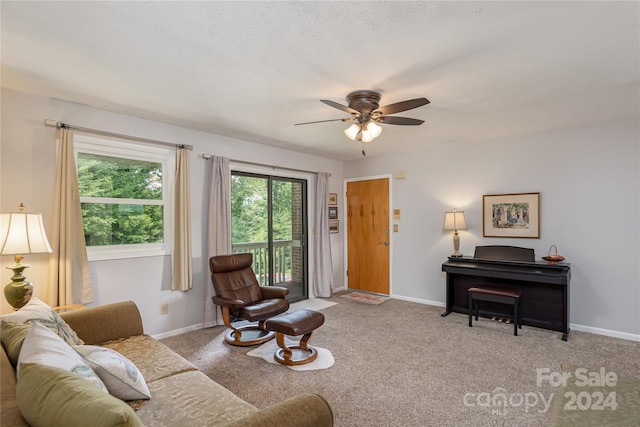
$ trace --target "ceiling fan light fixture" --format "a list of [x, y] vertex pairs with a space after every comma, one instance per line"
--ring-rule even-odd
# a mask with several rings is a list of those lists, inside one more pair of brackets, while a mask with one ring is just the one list
[[367, 126], [367, 130], [371, 133], [372, 137], [373, 138], [377, 138], [382, 132], [382, 127], [378, 125], [374, 122], [369, 122]]
[[362, 136], [361, 138], [362, 142], [366, 143], [370, 142], [374, 140], [374, 136], [372, 134], [369, 130], [363, 130], [362, 132]]
[[351, 140], [356, 140], [357, 135], [360, 131], [360, 127], [359, 125], [354, 123], [348, 128], [344, 130], [345, 135]]
[[381, 127], [373, 122], [368, 122], [361, 125], [362, 129], [362, 133], [361, 138], [362, 142], [367, 143], [373, 141], [376, 137], [380, 135], [382, 131]]
[[393, 125], [415, 126], [423, 124], [424, 120], [395, 116], [391, 115], [423, 106], [431, 103], [425, 98], [417, 98], [385, 105], [380, 107], [380, 93], [372, 90], [359, 90], [349, 93], [346, 98], [348, 105], [343, 105], [330, 100], [321, 100], [321, 102], [329, 106], [350, 114], [349, 118], [324, 120], [295, 124], [302, 125], [335, 121], [356, 122], [343, 131], [350, 140], [359, 140], [366, 143], [370, 142], [382, 134], [382, 127], [378, 123]]

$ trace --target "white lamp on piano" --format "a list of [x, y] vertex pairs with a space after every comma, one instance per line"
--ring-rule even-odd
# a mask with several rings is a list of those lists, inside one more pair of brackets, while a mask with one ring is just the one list
[[450, 212], [445, 212], [445, 217], [443, 229], [446, 230], [454, 230], [453, 242], [454, 244], [454, 253], [450, 256], [455, 257], [460, 257], [464, 256], [459, 252], [459, 246], [460, 240], [458, 230], [466, 230], [467, 226], [465, 220], [464, 211], [458, 213], [455, 208]]

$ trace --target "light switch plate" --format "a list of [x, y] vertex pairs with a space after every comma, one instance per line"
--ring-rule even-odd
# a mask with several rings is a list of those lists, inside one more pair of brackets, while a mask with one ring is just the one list
[[394, 178], [397, 179], [406, 179], [407, 177], [407, 172], [405, 171], [401, 171], [394, 173]]

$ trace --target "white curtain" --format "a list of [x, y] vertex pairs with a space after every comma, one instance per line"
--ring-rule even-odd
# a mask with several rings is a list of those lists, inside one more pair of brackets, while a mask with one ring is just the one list
[[49, 239], [53, 251], [49, 259], [49, 280], [47, 290], [46, 302], [52, 306], [75, 304], [86, 304], [94, 301], [83, 227], [75, 159], [73, 147], [73, 133], [67, 129], [60, 129], [56, 132], [57, 150], [57, 161], [55, 181], [52, 229]]
[[316, 297], [330, 297], [333, 286], [333, 273], [328, 215], [328, 173], [318, 173], [316, 184], [315, 216], [316, 232], [314, 238], [314, 263], [313, 290]]
[[205, 265], [205, 288], [204, 328], [222, 324], [221, 310], [212, 302], [212, 298], [215, 294], [210, 276], [209, 263], [209, 258], [218, 255], [230, 254], [232, 249], [231, 232], [231, 192], [229, 158], [214, 156], [209, 160], [211, 173], [209, 197], [209, 208], [207, 226], [207, 245]]
[[175, 181], [174, 190], [174, 221], [173, 254], [172, 290], [187, 291], [193, 287], [191, 224], [190, 193], [189, 170], [189, 150], [185, 147], [181, 146], [177, 148], [176, 157]]

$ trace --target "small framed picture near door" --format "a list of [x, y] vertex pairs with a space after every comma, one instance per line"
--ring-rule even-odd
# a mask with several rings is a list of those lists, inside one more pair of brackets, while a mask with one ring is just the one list
[[328, 205], [331, 206], [337, 206], [337, 193], [329, 193], [328, 196]]
[[331, 220], [338, 219], [338, 207], [336, 206], [331, 206], [327, 209], [329, 209], [329, 219]]
[[339, 221], [337, 220], [330, 220], [329, 223], [329, 232], [330, 234], [334, 234], [339, 232]]

